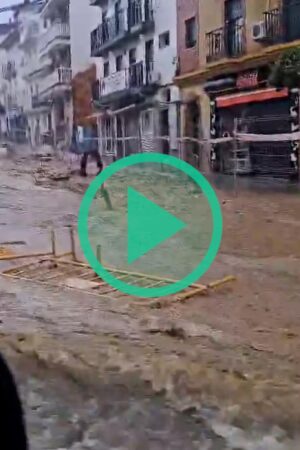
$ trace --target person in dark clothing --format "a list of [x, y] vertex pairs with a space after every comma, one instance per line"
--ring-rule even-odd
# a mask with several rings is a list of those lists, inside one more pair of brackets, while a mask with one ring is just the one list
[[4, 450], [28, 450], [28, 443], [27, 441], [25, 424], [21, 402], [13, 376], [7, 364], [2, 356], [0, 354], [0, 448]]
[[83, 155], [81, 159], [81, 168], [80, 172], [81, 176], [86, 177], [87, 175], [87, 164], [89, 155], [95, 160], [98, 168], [98, 175], [103, 170], [103, 165], [100, 154], [98, 148], [98, 139], [97, 126], [93, 125], [86, 128], [85, 133], [84, 151]]

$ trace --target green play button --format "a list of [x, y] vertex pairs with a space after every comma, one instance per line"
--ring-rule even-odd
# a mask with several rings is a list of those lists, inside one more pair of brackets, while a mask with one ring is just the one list
[[92, 181], [84, 196], [79, 210], [78, 227], [80, 243], [85, 257], [93, 269], [103, 280], [114, 288], [131, 295], [148, 298], [167, 296], [180, 291], [198, 281], [209, 268], [217, 254], [221, 242], [222, 232], [222, 215], [220, 205], [213, 188], [203, 175], [189, 164], [175, 157], [154, 153], [132, 155], [110, 165]]
[[128, 263], [131, 264], [163, 242], [187, 226], [186, 224], [155, 203], [151, 201], [133, 188], [129, 187], [128, 192]]

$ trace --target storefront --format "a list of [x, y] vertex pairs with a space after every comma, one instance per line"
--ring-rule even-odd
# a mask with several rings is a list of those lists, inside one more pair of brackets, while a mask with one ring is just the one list
[[[210, 97], [210, 132], [211, 138], [215, 138], [234, 135], [234, 131], [259, 135], [268, 135], [294, 132], [299, 130], [299, 95], [297, 91], [293, 92], [284, 89], [278, 90], [267, 85], [268, 67], [257, 70], [244, 72], [221, 79], [213, 80], [206, 83], [206, 91]], [[265, 140], [264, 142], [249, 142], [245, 144], [239, 144], [238, 153], [234, 153], [244, 162], [239, 167], [240, 173], [244, 173], [274, 177], [293, 178], [298, 175], [299, 147], [298, 141], [292, 142], [279, 141], [275, 142]], [[232, 147], [228, 144], [221, 144], [212, 146], [211, 157], [212, 168], [217, 171], [232, 172]]]

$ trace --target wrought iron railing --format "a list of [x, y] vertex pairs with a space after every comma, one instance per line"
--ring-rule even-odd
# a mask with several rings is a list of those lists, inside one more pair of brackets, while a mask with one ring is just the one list
[[112, 41], [118, 37], [118, 36], [122, 36], [125, 30], [125, 17], [124, 10], [120, 10], [117, 14], [111, 17], [105, 19], [96, 29], [92, 31], [91, 36], [91, 52], [92, 56], [96, 56], [99, 51], [104, 45]]
[[264, 18], [266, 34], [266, 38], [270, 43], [287, 42], [300, 39], [300, 0], [291, 0], [288, 4], [284, 4], [281, 8], [276, 8], [269, 10], [264, 13]]
[[139, 62], [134, 64], [130, 66], [128, 71], [129, 75], [129, 87], [133, 87], [135, 88], [143, 86], [144, 82], [144, 65], [142, 61]]
[[147, 23], [148, 22], [153, 21], [153, 9], [152, 0], [134, 0], [129, 4], [128, 11], [128, 28], [129, 30], [134, 27], [143, 23], [143, 22]]
[[131, 65], [130, 67], [111, 74], [107, 77], [101, 79], [93, 85], [93, 99], [97, 101], [101, 100], [101, 97], [132, 88], [139, 88], [145, 86], [154, 85], [157, 79], [157, 75], [154, 70], [154, 65], [152, 61], [145, 62], [141, 61]]
[[245, 22], [243, 18], [238, 18], [238, 19], [231, 21], [226, 22], [225, 26], [212, 31], [206, 34], [207, 50], [207, 62], [215, 61], [226, 57], [233, 58], [238, 57], [244, 54], [246, 48], [245, 27]]
[[273, 9], [265, 12], [264, 15], [264, 19], [266, 35], [266, 39], [272, 43], [279, 42], [280, 42], [283, 36], [283, 24], [281, 11], [278, 7]]

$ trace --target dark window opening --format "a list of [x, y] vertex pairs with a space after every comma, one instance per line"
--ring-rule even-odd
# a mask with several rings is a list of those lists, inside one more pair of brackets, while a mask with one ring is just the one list
[[161, 49], [166, 47], [170, 45], [170, 32], [168, 31], [159, 35], [159, 48]]
[[197, 40], [197, 26], [196, 19], [197, 18], [193, 17], [185, 21], [185, 29], [186, 33], [185, 34], [186, 48], [191, 48], [196, 46]]
[[131, 65], [136, 63], [136, 49], [134, 48], [129, 50], [129, 65]]
[[109, 75], [109, 70], [110, 72], [109, 67], [109, 62], [105, 62], [104, 65], [104, 77], [108, 77]]
[[124, 56], [120, 55], [116, 57], [116, 71], [118, 72], [122, 70], [123, 66], [123, 57]]

